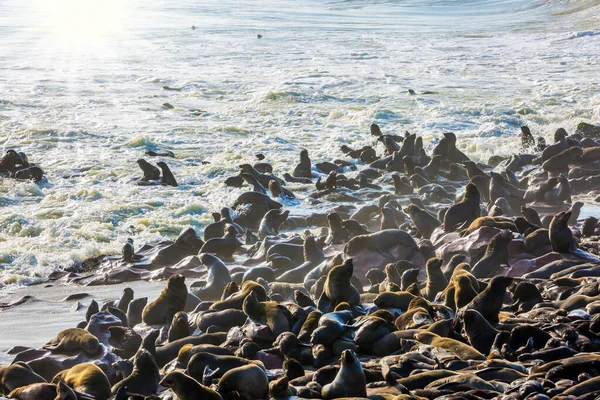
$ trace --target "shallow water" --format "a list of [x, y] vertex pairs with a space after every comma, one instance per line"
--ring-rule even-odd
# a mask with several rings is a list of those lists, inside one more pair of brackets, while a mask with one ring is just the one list
[[[27, 0], [0, 3], [0, 150], [18, 148], [44, 168], [50, 182], [44, 185], [0, 180], [0, 285], [38, 281], [52, 270], [103, 252], [117, 252], [134, 229], [136, 246], [161, 237], [172, 237], [189, 224], [199, 229], [211, 220], [209, 212], [230, 203], [240, 193], [220, 183], [243, 162], [254, 161], [254, 154], [262, 151], [280, 174], [291, 169], [300, 148], [307, 148], [315, 162], [342, 156], [338, 145], [360, 146], [371, 141], [367, 126], [376, 121], [386, 133], [418, 132], [429, 149], [443, 130], [456, 131], [461, 146], [472, 158], [486, 160], [491, 154], [509, 154], [518, 148], [514, 136], [524, 123], [537, 135], [550, 136], [559, 125], [572, 131], [579, 121], [600, 122], [600, 1], [515, 0], [297, 1], [182, 1], [54, 0]], [[140, 174], [135, 161], [148, 149], [171, 149], [179, 158], [167, 160], [181, 187], [137, 187], [130, 182]], [[436, 93], [408, 95], [407, 89]], [[170, 110], [161, 107], [166, 101], [176, 107]], [[167, 85], [182, 91], [162, 90]]]

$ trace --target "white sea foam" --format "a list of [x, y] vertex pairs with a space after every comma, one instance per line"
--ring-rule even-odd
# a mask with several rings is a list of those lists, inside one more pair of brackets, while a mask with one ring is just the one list
[[[449, 0], [292, 1], [288, 0], [127, 1], [107, 0], [27, 0], [0, 3], [0, 150], [17, 147], [44, 168], [50, 182], [39, 187], [30, 183], [0, 180], [0, 284], [35, 282], [58, 268], [100, 253], [117, 253], [134, 226], [136, 246], [163, 237], [174, 237], [185, 226], [203, 227], [210, 222], [210, 212], [231, 203], [241, 191], [228, 189], [222, 182], [240, 163], [254, 161], [254, 153], [263, 152], [279, 174], [290, 171], [301, 148], [307, 148], [315, 162], [342, 157], [339, 145], [358, 146], [372, 142], [367, 127], [377, 121], [386, 133], [418, 132], [430, 149], [442, 131], [453, 130], [459, 137], [459, 146], [475, 159], [485, 160], [493, 154], [511, 154], [519, 147], [514, 135], [526, 123], [535, 135], [549, 136], [561, 125], [571, 132], [579, 121], [600, 122], [600, 47], [596, 36], [600, 20], [600, 1], [526, 0], [453, 1]], [[140, 174], [136, 162], [147, 149], [172, 149], [179, 158], [166, 159], [182, 187], [136, 187], [130, 180]], [[163, 91], [163, 85], [182, 90]], [[302, 205], [289, 207], [300, 213]]]

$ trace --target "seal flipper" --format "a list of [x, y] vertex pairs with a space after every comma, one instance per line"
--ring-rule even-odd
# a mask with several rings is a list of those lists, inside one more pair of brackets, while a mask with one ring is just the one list
[[325, 314], [333, 311], [334, 307], [331, 301], [324, 292], [323, 292], [320, 297], [317, 304], [317, 308], [322, 312]]

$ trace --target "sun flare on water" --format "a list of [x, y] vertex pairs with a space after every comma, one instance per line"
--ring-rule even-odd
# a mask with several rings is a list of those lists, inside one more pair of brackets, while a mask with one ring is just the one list
[[120, 37], [123, 33], [125, 20], [125, 7], [128, 1], [116, 0], [31, 0], [31, 5], [40, 19], [38, 27], [42, 32], [44, 41], [47, 45], [49, 50], [77, 51], [92, 47], [96, 49], [105, 46], [110, 41]]

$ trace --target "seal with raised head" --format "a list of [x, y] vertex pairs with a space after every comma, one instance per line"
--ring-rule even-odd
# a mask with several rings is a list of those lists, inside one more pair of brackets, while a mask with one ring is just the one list
[[177, 274], [169, 277], [165, 288], [156, 300], [144, 307], [142, 314], [142, 319], [145, 324], [150, 325], [155, 325], [170, 324], [174, 315], [178, 312], [184, 310], [186, 305], [188, 292], [185, 283], [185, 276]]
[[152, 355], [146, 349], [141, 349], [134, 355], [134, 367], [132, 373], [126, 378], [114, 385], [111, 390], [112, 394], [116, 394], [120, 388], [126, 388], [128, 392], [146, 396], [154, 395], [157, 392], [160, 379], [160, 374], [159, 369]]
[[230, 226], [227, 228], [227, 232], [224, 237], [210, 239], [204, 244], [200, 250], [200, 253], [207, 253], [214, 254], [218, 257], [222, 257], [228, 259], [232, 258], [234, 252], [238, 250], [242, 247], [242, 243], [237, 238], [237, 231], [234, 226]]
[[160, 172], [159, 168], [156, 167], [146, 161], [146, 160], [142, 159], [138, 159], [137, 162], [139, 166], [143, 172], [143, 177], [140, 179], [143, 181], [149, 181], [158, 180], [160, 177]]
[[565, 212], [563, 211], [556, 214], [551, 220], [549, 232], [549, 237], [553, 250], [559, 253], [569, 253], [576, 249], [576, 243], [571, 230], [568, 226], [568, 222], [571, 216], [571, 211]]
[[177, 371], [167, 373], [160, 382], [161, 386], [171, 389], [177, 396], [181, 400], [196, 400], [200, 399], [207, 400], [223, 400], [222, 396], [217, 392], [201, 384], [197, 381], [181, 372]]
[[508, 265], [508, 246], [513, 239], [513, 235], [512, 231], [507, 229], [500, 232], [493, 236], [489, 243], [483, 256], [473, 267], [471, 273], [478, 278], [488, 278], [496, 275], [502, 265]]
[[423, 209], [413, 204], [409, 204], [408, 206], [404, 207], [404, 211], [408, 213], [413, 223], [423, 238], [429, 239], [434, 230], [443, 223]]
[[284, 306], [272, 301], [259, 302], [253, 294], [246, 297], [243, 303], [242, 309], [249, 318], [262, 324], [266, 324], [270, 329], [274, 336], [277, 337], [282, 333], [290, 330], [290, 323], [291, 315], [287, 308]]
[[352, 305], [360, 305], [360, 295], [357, 289], [352, 285], [351, 280], [353, 274], [354, 268], [352, 259], [348, 259], [343, 264], [335, 266], [328, 272], [324, 287], [324, 294], [329, 300], [334, 309], [339, 303], [346, 302]]
[[199, 256], [200, 260], [208, 269], [208, 274], [204, 280], [195, 282], [191, 285], [191, 292], [202, 300], [211, 301], [220, 300], [223, 289], [231, 280], [230, 272], [226, 265], [217, 257], [211, 254], [204, 253]]
[[111, 395], [111, 388], [110, 383], [105, 373], [97, 366], [91, 363], [85, 363], [76, 365], [69, 369], [63, 371], [59, 373], [53, 378], [52, 383], [63, 382], [76, 391], [88, 394], [94, 396], [95, 400], [107, 400]]
[[162, 170], [162, 174], [161, 183], [164, 185], [176, 187], [178, 186], [178, 184], [173, 174], [168, 166], [165, 162], [161, 161], [157, 163], [158, 167]]
[[289, 215], [289, 210], [282, 211], [279, 209], [274, 209], [268, 211], [264, 216], [260, 224], [258, 235], [259, 239], [263, 240], [266, 236], [277, 235], [279, 234], [279, 229], [281, 225], [286, 220]]
[[332, 382], [324, 386], [321, 393], [324, 399], [327, 400], [342, 398], [363, 397], [367, 397], [366, 380], [363, 369], [354, 351], [347, 349], [342, 352], [340, 359], [341, 365], [340, 369]]
[[443, 227], [445, 231], [452, 231], [461, 225], [468, 226], [477, 218], [481, 216], [480, 201], [480, 193], [476, 186], [472, 183], [468, 183], [465, 190], [464, 198], [460, 201], [450, 207], [445, 213]]
[[307, 149], [302, 149], [300, 153], [300, 161], [298, 165], [294, 168], [293, 175], [294, 177], [298, 177], [311, 178], [312, 175], [311, 170], [311, 161], [309, 157]]

